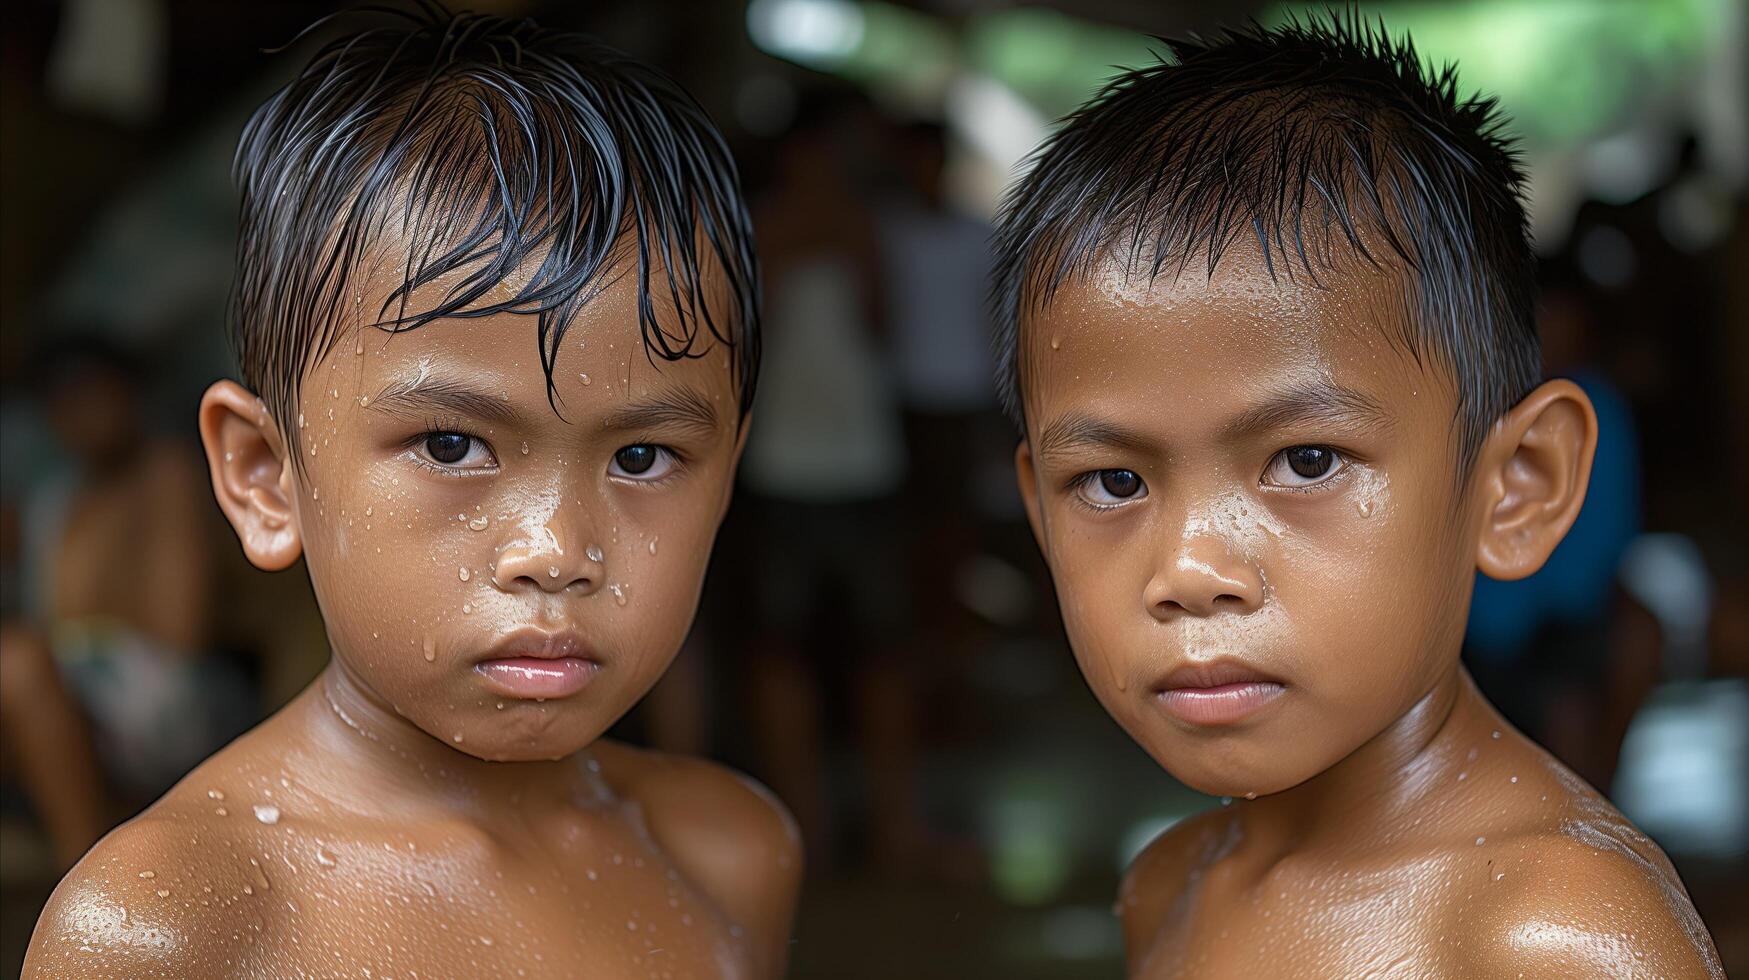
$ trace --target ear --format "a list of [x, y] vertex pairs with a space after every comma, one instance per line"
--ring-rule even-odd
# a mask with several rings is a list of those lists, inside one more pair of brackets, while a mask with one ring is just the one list
[[1019, 490], [1031, 529], [1042, 553], [1047, 551], [1036, 478], [1036, 474], [1028, 440], [1023, 436], [1015, 451], [1016, 476]]
[[740, 462], [746, 445], [752, 421], [752, 415], [750, 411], [742, 415], [729, 467], [728, 476], [716, 521], [719, 528], [725, 518], [732, 499]]
[[1583, 504], [1597, 441], [1597, 420], [1589, 399], [1577, 385], [1563, 378], [1541, 384], [1497, 423], [1485, 443], [1477, 465], [1476, 484], [1487, 499], [1477, 549], [1477, 567], [1489, 577], [1507, 581], [1524, 578], [1538, 571], [1571, 527]]
[[217, 381], [206, 391], [200, 403], [198, 423], [218, 504], [236, 531], [248, 560], [259, 568], [273, 572], [288, 567], [301, 556], [301, 538], [294, 505], [295, 479], [279, 431], [259, 399], [234, 381]]

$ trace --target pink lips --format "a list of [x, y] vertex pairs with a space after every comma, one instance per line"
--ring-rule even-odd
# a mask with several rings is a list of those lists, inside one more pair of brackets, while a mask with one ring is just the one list
[[1200, 726], [1219, 726], [1236, 724], [1256, 714], [1285, 692], [1287, 686], [1276, 679], [1239, 662], [1225, 660], [1204, 664], [1183, 666], [1171, 671], [1156, 687], [1156, 696], [1167, 713], [1185, 723]]
[[563, 698], [580, 692], [600, 670], [600, 663], [589, 656], [580, 638], [574, 632], [551, 634], [536, 630], [520, 630], [511, 634], [493, 648], [474, 668], [491, 690], [503, 697], [540, 700]]

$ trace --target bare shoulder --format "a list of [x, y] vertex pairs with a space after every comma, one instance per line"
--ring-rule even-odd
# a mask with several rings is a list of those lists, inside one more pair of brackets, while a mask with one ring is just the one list
[[1133, 962], [1152, 945], [1159, 932], [1201, 872], [1222, 855], [1233, 831], [1232, 813], [1224, 809], [1212, 809], [1184, 819], [1156, 836], [1132, 861], [1121, 882], [1117, 908], [1127, 944]]
[[1492, 888], [1482, 917], [1471, 932], [1472, 961], [1482, 975], [1503, 977], [1566, 975], [1618, 977], [1724, 978], [1716, 950], [1676, 873], [1656, 846], [1618, 815], [1612, 820], [1570, 822], [1556, 829], [1520, 834], [1504, 841], [1485, 886]]
[[255, 939], [264, 928], [259, 911], [233, 900], [249, 883], [245, 870], [220, 868], [214, 856], [226, 853], [226, 829], [219, 820], [202, 818], [185, 808], [160, 805], [110, 832], [64, 878], [47, 903], [33, 934], [23, 973], [24, 977], [124, 977], [218, 975], [239, 956], [239, 946]]
[[794, 820], [776, 797], [755, 781], [724, 766], [700, 759], [639, 749], [603, 740], [591, 748], [615, 792], [640, 806], [652, 834], [678, 867], [741, 927], [780, 956], [787, 943], [802, 867], [802, 845]]

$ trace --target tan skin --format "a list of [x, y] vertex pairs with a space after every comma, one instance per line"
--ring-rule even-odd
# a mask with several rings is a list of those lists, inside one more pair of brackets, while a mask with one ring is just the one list
[[[1195, 789], [1235, 799], [1165, 832], [1130, 867], [1118, 901], [1133, 977], [1530, 976], [1722, 977], [1715, 951], [1666, 857], [1591, 788], [1503, 721], [1478, 693], [1458, 661], [1472, 574], [1518, 579], [1538, 569], [1579, 512], [1597, 434], [1586, 396], [1566, 380], [1544, 383], [1492, 427], [1467, 482], [1457, 476], [1453, 386], [1432, 361], [1421, 367], [1392, 340], [1402, 319], [1392, 274], [1350, 270], [1323, 277], [1328, 289], [1269, 276], [1257, 254], [1234, 250], [1215, 273], [1137, 283], [1109, 266], [1068, 285], [1025, 328], [1027, 438], [1017, 452], [1021, 493], [1056, 583], [1069, 639], [1090, 687], [1112, 716], [1168, 771]], [[1255, 710], [1235, 720], [1188, 720], [1164, 706], [1198, 684], [1172, 672], [1215, 665], [1268, 678]]]
[[[727, 506], [745, 429], [724, 350], [683, 362], [650, 361], [637, 331], [635, 275], [619, 276], [583, 308], [566, 337], [555, 371], [563, 419], [549, 408], [530, 317], [507, 314], [434, 323], [393, 337], [371, 327], [346, 338], [302, 383], [296, 450], [256, 397], [231, 381], [214, 384], [199, 409], [215, 492], [253, 564], [272, 570], [306, 559], [334, 655], [321, 677], [281, 712], [207, 761], [148, 811], [104, 839], [58, 888], [35, 932], [24, 976], [385, 976], [773, 977], [782, 973], [801, 866], [799, 841], [784, 809], [760, 787], [713, 764], [614, 745], [599, 736], [653, 686], [679, 648], [695, 608], [713, 537]], [[502, 695], [475, 668], [512, 629], [572, 630], [596, 665], [581, 691], [543, 700]], [[369, 280], [362, 308], [388, 292], [388, 279]]]

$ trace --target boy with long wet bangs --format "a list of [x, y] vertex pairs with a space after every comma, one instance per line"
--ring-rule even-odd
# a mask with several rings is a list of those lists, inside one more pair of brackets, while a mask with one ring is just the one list
[[705, 762], [633, 750], [598, 738], [661, 676], [687, 632], [743, 442], [758, 360], [756, 269], [747, 215], [725, 144], [699, 106], [667, 78], [589, 39], [486, 16], [415, 13], [330, 43], [249, 122], [236, 162], [244, 199], [232, 328], [244, 380], [211, 386], [198, 412], [216, 496], [253, 564], [273, 571], [305, 558], [334, 652], [330, 667], [290, 705], [198, 768], [159, 802], [101, 842], [58, 888], [35, 931], [26, 976], [749, 977], [781, 975], [800, 870], [799, 844], [786, 812], [758, 786]]
[[1666, 857], [1592, 789], [1501, 720], [1460, 667], [1459, 650], [1473, 575], [1521, 578], [1541, 565], [1580, 510], [1597, 432], [1593, 409], [1572, 382], [1540, 379], [1531, 252], [1519, 193], [1521, 176], [1491, 100], [1459, 98], [1451, 68], [1429, 77], [1409, 44], [1349, 13], [1170, 46], [1176, 61], [1127, 72], [1068, 120], [1008, 197], [998, 230], [1001, 385], [1025, 437], [1017, 452], [1020, 491], [1056, 584], [1069, 640], [1090, 687], [1109, 712], [1161, 765], [1193, 788], [1232, 799], [1165, 832], [1133, 862], [1117, 900], [1133, 975], [1150, 977], [1723, 976], [1710, 940]]

